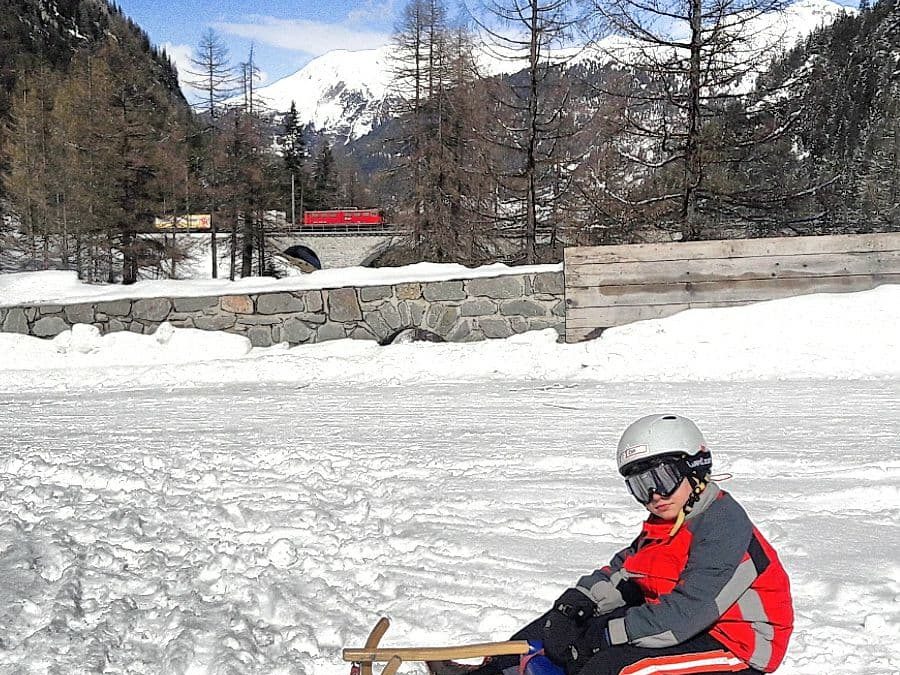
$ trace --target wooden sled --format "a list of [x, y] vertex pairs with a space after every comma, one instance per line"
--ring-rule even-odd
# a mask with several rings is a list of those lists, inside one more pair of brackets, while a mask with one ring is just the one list
[[345, 648], [342, 653], [343, 660], [359, 664], [359, 675], [373, 675], [373, 662], [387, 662], [381, 675], [394, 675], [401, 664], [405, 661], [440, 661], [503, 655], [517, 655], [526, 654], [530, 647], [528, 641], [510, 641], [439, 647], [410, 647], [400, 648], [394, 647], [386, 648], [378, 646], [390, 624], [389, 618], [381, 617], [369, 635], [363, 648]]

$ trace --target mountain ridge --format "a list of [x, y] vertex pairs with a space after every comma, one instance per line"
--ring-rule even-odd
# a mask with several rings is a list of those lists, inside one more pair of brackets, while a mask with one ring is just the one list
[[[336, 49], [314, 59], [292, 74], [258, 90], [258, 94], [270, 109], [282, 113], [288, 110], [292, 101], [296, 104], [299, 123], [313, 127], [318, 132], [347, 143], [354, 141], [371, 132], [381, 119], [389, 115], [389, 103], [395, 92], [392, 84], [390, 57], [393, 47], [387, 45], [376, 49], [360, 50]], [[798, 0], [767, 22], [757, 21], [752, 29], [774, 41], [778, 40], [781, 53], [785, 52], [818, 28], [831, 23], [842, 14], [857, 11], [828, 0]], [[610, 55], [629, 48], [627, 41], [620, 36], [610, 35], [590, 46], [576, 49], [569, 60], [569, 68], [591, 62], [602, 64], [613, 60]], [[492, 56], [483, 50], [477, 57], [483, 75], [512, 74], [522, 69], [521, 63]]]

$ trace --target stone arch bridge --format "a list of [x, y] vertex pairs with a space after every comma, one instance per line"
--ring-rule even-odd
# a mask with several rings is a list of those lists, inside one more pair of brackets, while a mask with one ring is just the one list
[[401, 241], [402, 237], [398, 231], [388, 229], [375, 231], [308, 232], [304, 231], [286, 232], [272, 234], [267, 237], [268, 248], [272, 252], [282, 252], [292, 245], [303, 245], [315, 252], [322, 264], [323, 269], [357, 266], [367, 266], [381, 254]]

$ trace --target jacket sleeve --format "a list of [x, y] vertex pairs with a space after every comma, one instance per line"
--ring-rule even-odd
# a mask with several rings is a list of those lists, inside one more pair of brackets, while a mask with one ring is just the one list
[[717, 500], [691, 525], [692, 539], [686, 564], [673, 591], [661, 597], [659, 603], [647, 604], [629, 609], [625, 617], [609, 621], [610, 640], [612, 644], [630, 643], [640, 647], [661, 648], [679, 644], [708, 628], [748, 589], [759, 574], [748, 552], [753, 536], [752, 524], [743, 509], [731, 498]]
[[608, 565], [580, 578], [576, 585], [577, 588], [589, 596], [596, 604], [600, 614], [606, 614], [618, 608], [626, 605], [626, 601], [618, 587], [621, 582], [627, 578], [622, 568], [626, 559], [635, 553], [640, 537], [640, 535], [632, 544], [616, 553]]

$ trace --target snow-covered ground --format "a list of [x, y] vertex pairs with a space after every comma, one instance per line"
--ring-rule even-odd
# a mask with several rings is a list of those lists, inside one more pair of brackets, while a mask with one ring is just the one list
[[[633, 538], [643, 514], [615, 474], [614, 449], [619, 432], [638, 415], [665, 410], [690, 415], [703, 427], [715, 455], [715, 472], [735, 475], [723, 486], [734, 493], [779, 552], [793, 580], [797, 626], [781, 675], [898, 675], [900, 662], [900, 286], [853, 294], [808, 296], [730, 309], [694, 310], [609, 331], [593, 342], [562, 346], [548, 331], [469, 345], [419, 343], [384, 347], [350, 340], [296, 348], [251, 349], [240, 337], [162, 327], [156, 336], [97, 335], [82, 325], [52, 341], [0, 334], [0, 673], [263, 673], [344, 675], [340, 648], [360, 645], [379, 615], [394, 619], [385, 644], [443, 644], [503, 639], [547, 606], [561, 591]], [[420, 664], [407, 664], [400, 673], [424, 673]]]

